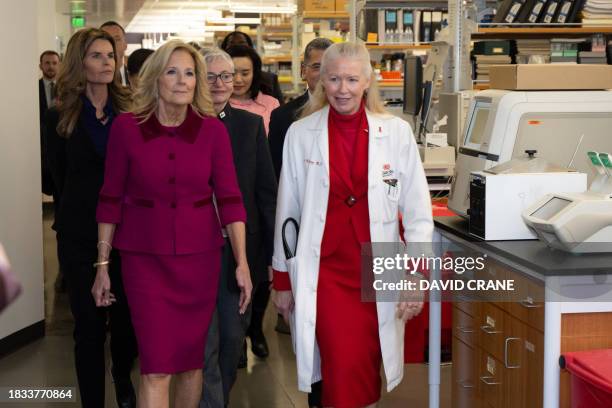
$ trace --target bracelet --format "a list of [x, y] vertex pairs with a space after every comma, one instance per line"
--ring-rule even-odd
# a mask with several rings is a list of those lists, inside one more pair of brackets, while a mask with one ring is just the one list
[[112, 250], [112, 246], [109, 242], [102, 240], [97, 243], [97, 247], [98, 247], [102, 244], [106, 245], [111, 250]]
[[108, 260], [104, 260], [106, 261], [95, 262], [93, 265], [94, 268], [97, 268], [98, 266], [109, 265], [110, 263], [110, 261]]

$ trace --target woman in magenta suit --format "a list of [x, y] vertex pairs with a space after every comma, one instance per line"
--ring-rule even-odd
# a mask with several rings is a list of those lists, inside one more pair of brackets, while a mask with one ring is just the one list
[[[191, 46], [179, 41], [170, 41], [158, 49], [143, 66], [132, 112], [118, 116], [112, 127], [108, 148], [104, 185], [100, 193], [97, 216], [99, 224], [99, 251], [96, 280], [92, 289], [97, 305], [108, 305], [114, 301], [108, 274], [108, 252], [112, 244], [121, 251], [124, 283], [137, 338], [141, 361], [141, 383], [139, 389], [139, 401], [143, 407], [168, 407], [171, 375], [176, 375], [175, 407], [196, 407], [200, 401], [205, 339], [217, 296], [222, 243], [221, 224], [227, 229], [237, 266], [236, 277], [241, 290], [240, 310], [243, 314], [249, 302], [252, 289], [245, 248], [245, 213], [233, 163], [230, 141], [224, 126], [216, 117], [207, 87], [206, 72], [201, 56]], [[214, 193], [218, 215], [213, 202]]]

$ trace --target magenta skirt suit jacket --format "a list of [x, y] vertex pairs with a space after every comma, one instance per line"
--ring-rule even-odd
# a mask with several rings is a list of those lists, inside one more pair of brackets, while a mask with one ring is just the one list
[[[108, 144], [104, 184], [100, 193], [97, 214], [97, 222], [117, 224], [112, 245], [121, 251], [124, 283], [139, 347], [142, 373], [173, 373], [202, 368], [206, 335], [215, 304], [219, 276], [221, 248], [224, 242], [220, 227], [238, 221], [245, 222], [246, 216], [233, 162], [230, 140], [225, 127], [217, 118], [201, 117], [189, 108], [186, 118], [178, 127], [161, 126], [154, 113], [147, 121], [139, 124], [133, 113], [119, 115], [113, 123]], [[213, 193], [216, 200], [218, 212], [213, 204]]]

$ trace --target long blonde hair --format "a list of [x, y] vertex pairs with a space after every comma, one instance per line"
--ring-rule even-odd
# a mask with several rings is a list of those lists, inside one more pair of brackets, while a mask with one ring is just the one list
[[163, 74], [164, 70], [167, 65], [172, 53], [178, 50], [183, 50], [189, 53], [193, 59], [195, 66], [196, 86], [193, 101], [191, 105], [195, 112], [203, 116], [216, 116], [206, 79], [206, 66], [202, 57], [194, 47], [180, 40], [171, 40], [163, 45], [150, 56], [145, 62], [140, 71], [138, 85], [134, 93], [134, 103], [132, 110], [137, 118], [142, 122], [146, 121], [156, 111], [159, 101], [159, 91], [158, 80]]
[[370, 86], [364, 95], [366, 108], [371, 112], [385, 114], [387, 112], [380, 97], [377, 81], [371, 66], [369, 53], [365, 46], [366, 45], [350, 42], [332, 44], [323, 54], [321, 62], [321, 77], [314, 91], [300, 114], [301, 119], [321, 109], [329, 104], [324, 88], [323, 81], [327, 74], [327, 69], [332, 62], [340, 58], [352, 59], [360, 62], [363, 68], [363, 73], [366, 77], [370, 76]]
[[[78, 30], [69, 41], [64, 59], [61, 66], [57, 82], [58, 106], [59, 119], [57, 129], [59, 135], [66, 138], [70, 137], [78, 121], [83, 106], [81, 95], [85, 93], [87, 82], [86, 72], [83, 63], [89, 49], [95, 40], [104, 40], [111, 43], [115, 57], [116, 68], [118, 65], [114, 40], [111, 35], [101, 30], [93, 28]], [[115, 112], [127, 111], [131, 102], [129, 90], [123, 87], [121, 83], [119, 71], [116, 69], [113, 81], [108, 84], [109, 97]]]

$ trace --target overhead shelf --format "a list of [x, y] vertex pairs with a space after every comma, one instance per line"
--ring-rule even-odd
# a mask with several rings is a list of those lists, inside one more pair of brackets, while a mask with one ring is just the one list
[[419, 50], [426, 50], [431, 48], [431, 44], [413, 44], [415, 43], [407, 44], [389, 44], [367, 43], [366, 46], [368, 49], [377, 50], [377, 49], [384, 50], [388, 49], [389, 50], [404, 50], [408, 49]]
[[305, 19], [349, 19], [349, 14], [345, 12], [320, 12], [304, 11], [301, 16]]
[[269, 56], [263, 56], [262, 60], [263, 64], [271, 64], [279, 62], [292, 62], [292, 56], [289, 54], [283, 54], [285, 55]]
[[612, 34], [612, 26], [604, 27], [570, 27], [555, 26], [551, 27], [479, 27], [478, 31], [472, 34], [472, 38], [476, 39], [483, 38], [530, 38], [543, 37], [545, 38], [557, 36], [561, 36], [565, 37], [572, 36], [580, 36], [597, 34], [601, 33], [606, 34]]
[[490, 89], [490, 84], [488, 83], [476, 83], [473, 85], [473, 89], [476, 90], [486, 90]]
[[379, 80], [378, 83], [379, 88], [403, 88], [403, 84], [404, 84], [403, 80]]
[[285, 37], [289, 38], [292, 37], [292, 32], [263, 32], [262, 34], [267, 37], [281, 37], [285, 38]]
[[287, 29], [292, 29], [293, 26], [291, 24], [287, 23], [283, 24], [269, 25], [264, 26], [267, 28], [265, 29], [270, 29], [274, 30], [276, 29], [280, 30]]
[[290, 76], [279, 76], [278, 79], [280, 84], [285, 84], [292, 83], [292, 77]]

